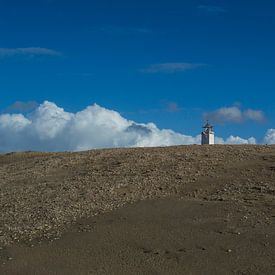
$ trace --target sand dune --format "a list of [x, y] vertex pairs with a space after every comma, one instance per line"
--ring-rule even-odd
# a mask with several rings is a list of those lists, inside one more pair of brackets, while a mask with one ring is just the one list
[[241, 146], [183, 146], [164, 148], [122, 149], [95, 150], [81, 153], [16, 153], [0, 156], [0, 203], [1, 207], [0, 220], [0, 273], [7, 274], [231, 274], [275, 274], [275, 146]]

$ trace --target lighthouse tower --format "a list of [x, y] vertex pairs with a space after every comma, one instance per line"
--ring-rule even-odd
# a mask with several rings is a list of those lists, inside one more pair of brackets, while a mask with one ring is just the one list
[[201, 143], [202, 145], [209, 144], [213, 145], [215, 143], [214, 140], [214, 133], [213, 126], [209, 124], [208, 120], [206, 124], [203, 128], [204, 129], [202, 133], [201, 134]]

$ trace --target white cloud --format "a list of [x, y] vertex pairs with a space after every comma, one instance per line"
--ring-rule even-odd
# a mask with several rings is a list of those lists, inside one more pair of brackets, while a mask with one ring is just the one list
[[264, 139], [264, 143], [267, 144], [275, 144], [275, 129], [269, 129], [266, 134]]
[[255, 110], [251, 109], [243, 110], [238, 106], [233, 106], [231, 107], [223, 107], [216, 110], [212, 112], [204, 113], [204, 119], [207, 119], [215, 123], [223, 124], [226, 123], [240, 123], [248, 120], [260, 123], [264, 121], [265, 120], [265, 116], [262, 110]]
[[206, 66], [205, 64], [187, 63], [162, 63], [160, 64], [153, 64], [151, 65], [147, 68], [141, 70], [141, 72], [146, 73], [152, 74], [161, 73], [166, 73], [170, 74], [178, 72], [183, 72], [201, 67]]
[[249, 139], [244, 139], [238, 136], [235, 136], [231, 135], [225, 140], [221, 138], [218, 137], [216, 138], [215, 139], [216, 144], [256, 144], [257, 142], [255, 138], [253, 137], [247, 138]]
[[63, 54], [59, 52], [52, 49], [45, 48], [39, 47], [27, 47], [25, 48], [0, 48], [0, 58], [5, 58], [17, 56], [60, 56]]
[[[45, 151], [77, 151], [95, 148], [126, 147], [168, 146], [172, 145], [189, 144], [200, 144], [200, 135], [192, 136], [181, 134], [168, 129], [159, 129], [154, 123], [143, 124], [128, 120], [122, 117], [119, 113], [99, 106], [95, 104], [77, 113], [70, 113], [50, 102], [46, 101], [34, 110], [35, 111], [25, 116], [22, 114], [6, 114], [0, 115], [0, 152], [32, 150]], [[246, 140], [239, 137], [232, 136], [225, 140], [218, 138], [216, 139], [217, 143], [228, 143], [237, 144], [254, 143], [256, 142], [254, 138]]]
[[63, 134], [64, 130], [73, 117], [73, 115], [64, 111], [63, 109], [58, 107], [54, 104], [46, 101], [46, 102], [38, 107], [32, 117], [32, 129], [36, 134], [40, 140], [47, 140], [56, 138], [58, 135]]
[[0, 116], [0, 120], [1, 130], [6, 131], [19, 132], [22, 130], [32, 122], [30, 121], [21, 114], [4, 114]]

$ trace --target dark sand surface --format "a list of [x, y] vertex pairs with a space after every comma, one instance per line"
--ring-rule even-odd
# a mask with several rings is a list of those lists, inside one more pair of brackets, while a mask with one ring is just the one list
[[255, 216], [254, 209], [244, 206], [240, 208], [238, 204], [230, 202], [206, 202], [192, 200], [162, 199], [160, 200], [140, 202], [103, 215], [98, 217], [80, 221], [58, 240], [50, 242], [35, 243], [34, 247], [26, 246], [13, 246], [7, 250], [8, 255], [14, 259], [9, 261], [1, 270], [6, 274], [232, 274], [274, 274], [275, 268], [275, 226], [267, 223], [254, 223]]
[[31, 153], [12, 154], [0, 156], [0, 200], [0, 274], [275, 274], [275, 146], [182, 146], [167, 148], [101, 150], [79, 153], [59, 153], [53, 154]]

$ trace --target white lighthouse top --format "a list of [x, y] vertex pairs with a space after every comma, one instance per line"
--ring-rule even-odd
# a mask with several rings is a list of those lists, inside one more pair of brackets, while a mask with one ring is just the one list
[[202, 127], [205, 129], [209, 129], [213, 130], [214, 126], [212, 126], [207, 120], [207, 124], [206, 122], [205, 126]]

